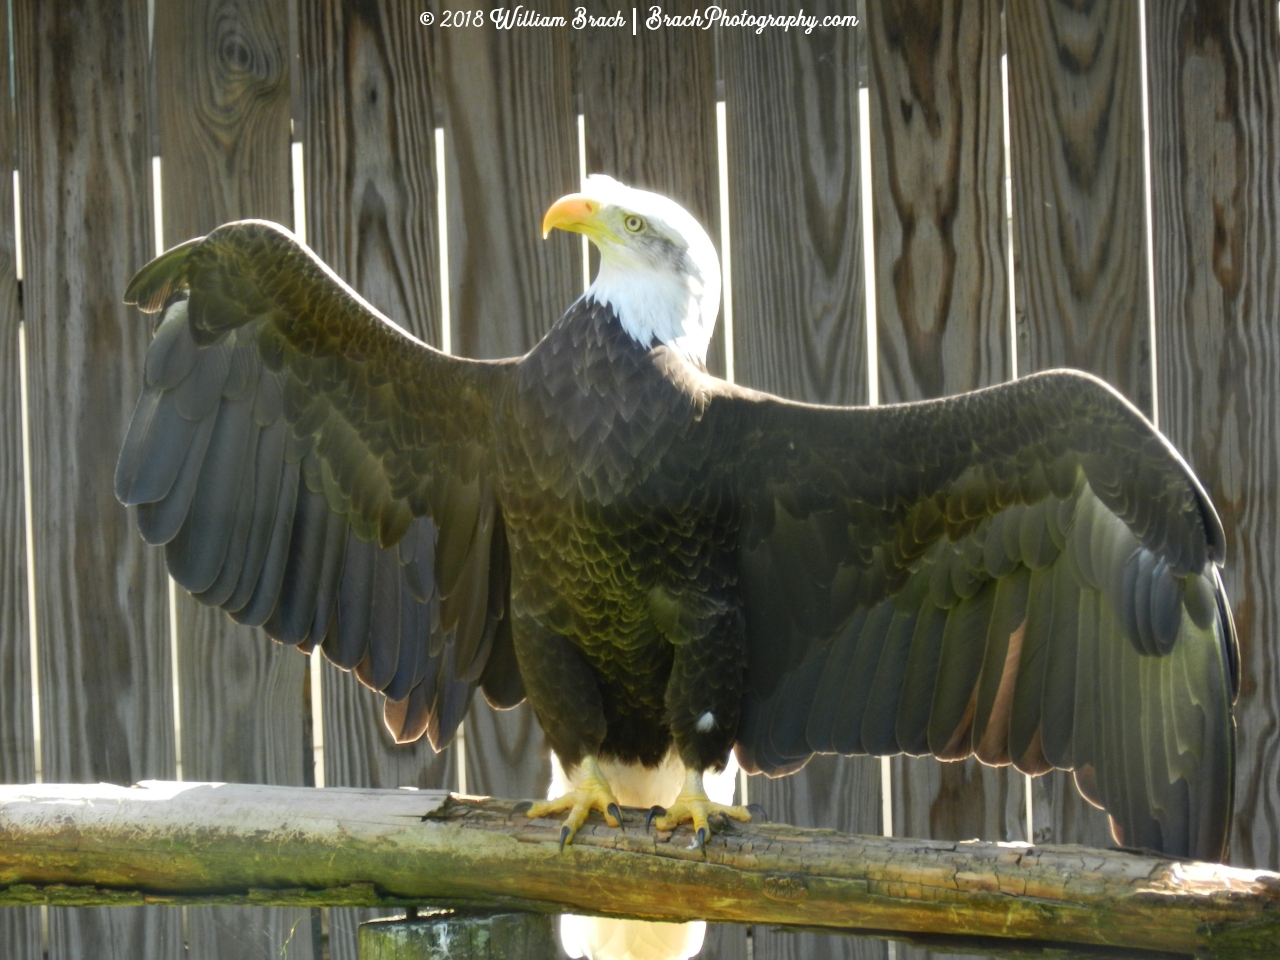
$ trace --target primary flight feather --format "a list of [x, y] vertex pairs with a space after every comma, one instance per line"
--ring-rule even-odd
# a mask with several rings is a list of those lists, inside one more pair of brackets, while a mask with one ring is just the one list
[[969, 756], [1033, 773], [1071, 769], [1084, 796], [1107, 810], [1121, 842], [1209, 860], [1222, 857], [1232, 816], [1236, 639], [1218, 572], [1225, 548], [1221, 523], [1188, 466], [1143, 416], [1104, 383], [1084, 374], [1057, 370], [948, 399], [865, 409], [803, 405], [710, 377], [703, 363], [719, 305], [720, 275], [713, 245], [691, 215], [666, 198], [595, 176], [549, 209], [543, 226], [585, 233], [601, 251], [596, 281], [525, 357], [488, 363], [448, 356], [414, 339], [377, 312], [284, 229], [258, 220], [232, 223], [162, 254], [131, 281], [125, 300], [162, 315], [146, 360], [146, 384], [118, 462], [116, 489], [150, 543], [164, 543], [171, 574], [198, 598], [284, 642], [323, 654], [386, 696], [385, 719], [397, 739], [449, 743], [477, 687], [499, 708], [528, 699], [575, 789], [529, 813], [567, 812], [566, 841], [594, 808], [618, 822], [614, 782], [624, 767], [684, 771], [657, 825], [691, 824], [704, 842], [710, 813], [747, 814], [709, 801], [701, 779], [735, 751], [745, 769], [778, 775], [799, 769], [815, 753]]

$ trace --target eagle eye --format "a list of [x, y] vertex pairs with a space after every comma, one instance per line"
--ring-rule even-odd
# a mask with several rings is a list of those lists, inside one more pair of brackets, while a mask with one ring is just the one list
[[633, 234], [640, 234], [645, 228], [645, 221], [640, 217], [634, 214], [629, 214], [624, 217], [623, 223], [626, 230]]

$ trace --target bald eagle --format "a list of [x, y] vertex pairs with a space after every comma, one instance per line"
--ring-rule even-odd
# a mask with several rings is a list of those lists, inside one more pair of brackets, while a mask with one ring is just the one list
[[490, 362], [451, 357], [407, 335], [354, 292], [284, 228], [260, 221], [233, 222], [163, 253], [132, 279], [125, 300], [161, 317], [146, 358], [145, 385], [120, 456], [114, 486], [149, 544], [164, 544], [171, 575], [197, 598], [285, 643], [322, 654], [385, 696], [384, 719], [398, 740], [448, 745], [477, 688], [499, 709], [527, 699], [573, 784], [562, 798], [532, 805], [530, 817], [564, 813], [563, 844], [595, 809], [617, 826], [620, 799], [651, 804], [634, 771], [675, 771], [677, 796], [656, 819], [661, 830], [687, 823], [705, 844], [713, 813], [746, 820], [748, 811], [709, 800], [702, 779], [735, 752], [744, 769], [776, 776], [799, 770], [814, 753], [970, 757], [1036, 774], [1069, 769], [1085, 798], [1107, 810], [1122, 843], [1210, 860], [1223, 855], [1232, 813], [1237, 644], [1218, 569], [1224, 555], [1224, 531], [1201, 486], [1173, 447], [1122, 397], [1090, 375], [1056, 370], [943, 400], [867, 408], [804, 405], [710, 377], [704, 363], [720, 300], [720, 272], [713, 244], [692, 216], [671, 200], [596, 176], [549, 208], [543, 226], [586, 234], [601, 253], [597, 278], [526, 356]]

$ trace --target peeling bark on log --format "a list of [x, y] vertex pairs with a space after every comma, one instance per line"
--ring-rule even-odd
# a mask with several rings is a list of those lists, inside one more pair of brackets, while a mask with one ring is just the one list
[[627, 811], [621, 832], [594, 816], [562, 854], [558, 847], [560, 821], [512, 815], [511, 801], [454, 797], [434, 791], [293, 788], [253, 785], [147, 782], [137, 787], [54, 785], [0, 787], [0, 905], [50, 904], [226, 903], [355, 905], [441, 903], [517, 907], [542, 912], [572, 911], [658, 919], [704, 919], [816, 928], [1031, 939], [1188, 953], [1210, 951], [1223, 956], [1274, 955], [1280, 944], [1280, 875], [1118, 851], [855, 836], [769, 824], [727, 825], [699, 853], [686, 826], [672, 833], [645, 832], [642, 811]]

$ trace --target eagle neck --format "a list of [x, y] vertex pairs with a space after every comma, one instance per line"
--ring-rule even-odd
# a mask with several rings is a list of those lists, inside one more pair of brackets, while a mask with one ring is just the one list
[[599, 272], [582, 299], [610, 308], [624, 331], [640, 345], [647, 347], [655, 341], [666, 345], [698, 367], [705, 368], [706, 357], [719, 307], [719, 276], [678, 276], [666, 271], [638, 267], [633, 263], [616, 263], [602, 256]]

